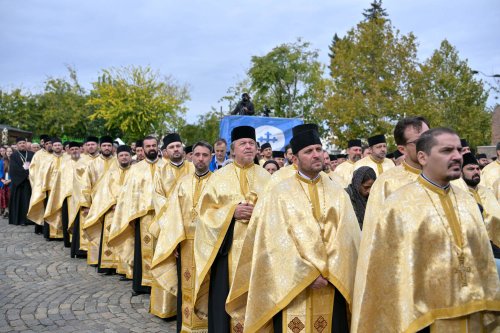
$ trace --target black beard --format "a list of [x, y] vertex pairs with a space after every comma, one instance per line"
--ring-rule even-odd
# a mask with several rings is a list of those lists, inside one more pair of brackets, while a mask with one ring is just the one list
[[103, 152], [105, 151], [101, 152], [101, 154], [105, 157], [110, 157], [112, 154], [112, 152]]
[[158, 151], [154, 150], [152, 150], [146, 153], [145, 154], [147, 159], [152, 161], [156, 159], [158, 156]]
[[463, 177], [463, 179], [468, 186], [472, 187], [476, 187], [480, 182], [480, 177], [473, 179], [471, 179]]
[[130, 162], [125, 162], [127, 163], [120, 163], [120, 166], [123, 168], [128, 168], [126, 167], [130, 166]]

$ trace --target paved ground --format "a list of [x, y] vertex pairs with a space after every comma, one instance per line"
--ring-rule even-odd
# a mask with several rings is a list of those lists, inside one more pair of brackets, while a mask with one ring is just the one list
[[34, 234], [34, 227], [9, 226], [7, 220], [0, 218], [0, 332], [110, 332], [175, 332], [175, 322], [167, 322], [148, 313], [149, 295], [131, 296], [131, 282], [119, 282], [119, 276], [102, 276], [96, 272], [94, 268], [87, 265], [84, 259], [70, 259], [69, 249], [64, 248], [62, 242], [55, 241], [47, 242], [40, 236]]

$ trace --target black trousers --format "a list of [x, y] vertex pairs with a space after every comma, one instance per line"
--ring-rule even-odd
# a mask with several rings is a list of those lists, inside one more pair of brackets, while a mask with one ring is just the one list
[[135, 224], [134, 261], [133, 268], [133, 279], [132, 288], [135, 293], [150, 293], [151, 287], [147, 286], [142, 286], [142, 259], [141, 238], [140, 223], [140, 219], [136, 219]]

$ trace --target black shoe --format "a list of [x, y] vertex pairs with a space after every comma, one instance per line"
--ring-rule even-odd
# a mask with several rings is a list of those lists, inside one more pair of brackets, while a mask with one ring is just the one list
[[131, 279], [126, 278], [128, 277], [123, 276], [121, 277], [120, 277], [119, 281], [131, 281]]

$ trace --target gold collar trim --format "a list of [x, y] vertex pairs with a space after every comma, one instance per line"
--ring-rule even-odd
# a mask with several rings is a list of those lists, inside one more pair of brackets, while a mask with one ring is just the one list
[[415, 168], [406, 163], [406, 162], [407, 161], [403, 160], [402, 164], [405, 170], [409, 172], [413, 173], [417, 175], [421, 175], [420, 174], [422, 170]]
[[425, 187], [435, 193], [441, 196], [445, 196], [448, 195], [450, 187], [448, 187], [445, 189], [442, 188], [433, 184], [423, 177], [422, 175], [422, 173], [418, 179], [418, 182]]

